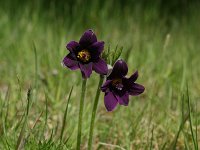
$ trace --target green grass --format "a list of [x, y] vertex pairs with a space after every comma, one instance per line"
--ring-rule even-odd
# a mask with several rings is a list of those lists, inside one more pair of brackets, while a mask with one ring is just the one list
[[[47, 8], [38, 1], [22, 4], [9, 2], [0, 2], [0, 118], [0, 149], [15, 149], [19, 147], [27, 149], [75, 149], [76, 143], [79, 103], [81, 91], [81, 75], [79, 71], [71, 71], [61, 66], [61, 61], [68, 52], [65, 47], [70, 40], [79, 40], [80, 36], [86, 29], [91, 28], [97, 33], [99, 39], [105, 41], [106, 49], [110, 46], [112, 50], [117, 46], [123, 46], [122, 58], [127, 60], [129, 67], [129, 76], [134, 70], [139, 70], [139, 78], [137, 82], [143, 84], [146, 88], [145, 93], [138, 97], [131, 97], [129, 107], [118, 106], [116, 110], [108, 113], [104, 107], [103, 96], [101, 93], [94, 132], [95, 138], [93, 142], [94, 149], [198, 149], [200, 138], [200, 98], [199, 94], [200, 88], [200, 69], [199, 65], [200, 55], [200, 21], [200, 16], [197, 7], [191, 7], [187, 15], [179, 17], [169, 16], [160, 16], [157, 4], [144, 8], [139, 4], [132, 7], [127, 4], [113, 3], [113, 1], [95, 1], [85, 4], [81, 1], [77, 1], [73, 7], [69, 7], [68, 3], [62, 6], [55, 6], [53, 2]], [[86, 84], [88, 85], [84, 107], [82, 136], [82, 149], [87, 149], [88, 136], [91, 113], [99, 76], [94, 72]], [[73, 85], [73, 90], [70, 95], [70, 90]], [[31, 93], [27, 95], [29, 88]], [[71, 98], [68, 100], [69, 93]]]

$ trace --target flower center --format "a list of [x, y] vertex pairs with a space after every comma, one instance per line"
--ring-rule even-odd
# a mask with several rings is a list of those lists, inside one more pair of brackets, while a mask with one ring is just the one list
[[123, 88], [122, 79], [114, 79], [112, 82], [112, 87], [113, 85], [116, 89], [121, 91]]
[[91, 56], [89, 51], [85, 49], [83, 50], [82, 50], [79, 52], [78, 53], [77, 58], [81, 60], [83, 62], [88, 62], [90, 60]]

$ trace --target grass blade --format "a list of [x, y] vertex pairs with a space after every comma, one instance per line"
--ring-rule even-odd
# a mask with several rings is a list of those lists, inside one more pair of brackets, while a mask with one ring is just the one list
[[198, 150], [198, 146], [197, 146], [195, 138], [194, 133], [192, 126], [192, 120], [191, 111], [190, 100], [188, 88], [188, 84], [187, 87], [187, 104], [188, 108], [189, 118], [190, 129], [192, 136], [192, 140], [194, 145], [194, 149], [197, 150]]
[[25, 118], [20, 132], [19, 136], [17, 141], [16, 150], [19, 150], [24, 136], [26, 124], [27, 124], [28, 117], [30, 106], [31, 93], [32, 89], [30, 88], [29, 87], [27, 94], [27, 106], [26, 113], [24, 113]]
[[68, 105], [70, 101], [72, 92], [73, 90], [73, 85], [72, 87], [69, 94], [66, 106], [63, 119], [62, 129], [61, 130], [60, 141], [62, 141], [64, 131], [66, 123], [66, 119], [68, 110]]
[[35, 81], [34, 85], [35, 83], [34, 87], [37, 91], [37, 85], [38, 87], [37, 82], [38, 68], [38, 59], [36, 47], [34, 41], [33, 44], [33, 49], [34, 53], [35, 65]]
[[172, 149], [175, 150], [176, 148], [177, 143], [180, 133], [182, 130], [184, 126], [184, 125], [188, 119], [189, 115], [187, 114], [185, 117], [184, 112], [184, 95], [182, 95], [181, 102], [181, 111], [182, 115], [181, 119], [182, 117], [178, 132], [177, 133], [174, 140], [173, 141], [172, 145]]
[[153, 148], [153, 142], [154, 130], [154, 125], [152, 128], [151, 134], [152, 132], [151, 136], [152, 134], [151, 138], [150, 145], [150, 150], [154, 149]]
[[198, 145], [198, 122], [197, 115], [198, 117], [197, 112], [197, 100], [196, 102], [196, 117], [195, 115], [196, 119], [196, 123], [195, 121], [196, 125], [196, 130], [195, 128], [196, 132], [196, 142], [197, 150], [199, 146]]

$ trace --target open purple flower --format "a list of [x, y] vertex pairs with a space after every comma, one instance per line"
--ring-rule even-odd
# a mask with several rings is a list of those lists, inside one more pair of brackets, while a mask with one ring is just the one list
[[107, 65], [106, 63], [100, 56], [104, 48], [104, 42], [102, 41], [97, 41], [97, 38], [95, 34], [92, 30], [87, 30], [82, 36], [79, 41], [80, 42], [73, 41], [69, 42], [66, 47], [69, 51], [70, 52], [63, 60], [63, 65], [71, 69], [72, 70], [80, 69], [82, 74], [83, 78], [89, 78], [93, 70], [99, 74], [104, 75], [106, 75], [108, 71]]
[[141, 85], [134, 82], [138, 79], [138, 74], [137, 70], [132, 76], [131, 74], [130, 78], [124, 77], [127, 75], [128, 71], [128, 67], [126, 63], [122, 60], [118, 60], [114, 65], [113, 69], [109, 76], [108, 76], [106, 81], [101, 88], [102, 91], [106, 93], [105, 94], [104, 100], [105, 106], [108, 111], [112, 111], [117, 105], [118, 104], [122, 105], [127, 106], [129, 102], [129, 95], [135, 96], [140, 94], [144, 92], [145, 88]]

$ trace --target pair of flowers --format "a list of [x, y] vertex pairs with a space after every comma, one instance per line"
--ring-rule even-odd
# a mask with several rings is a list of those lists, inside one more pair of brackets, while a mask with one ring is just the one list
[[80, 39], [79, 42], [73, 41], [69, 42], [66, 47], [69, 51], [69, 53], [63, 60], [63, 65], [72, 70], [75, 70], [80, 69], [82, 74], [83, 79], [89, 78], [92, 73], [93, 70], [97, 73], [101, 75], [107, 75], [106, 82], [102, 85], [101, 89], [105, 94], [104, 100], [105, 106], [108, 111], [110, 111], [114, 110], [117, 105], [118, 104], [127, 106], [129, 102], [129, 95], [135, 96], [140, 94], [143, 93], [145, 88], [141, 85], [134, 82], [138, 79], [138, 73], [137, 71], [131, 75], [128, 79], [126, 76], [128, 72], [128, 67], [126, 63], [122, 60], [117, 60], [114, 65], [112, 70], [109, 75], [108, 72], [108, 66], [104, 59], [100, 58], [104, 48], [104, 42], [102, 41], [97, 41], [97, 38], [95, 34], [92, 30], [86, 30]]

